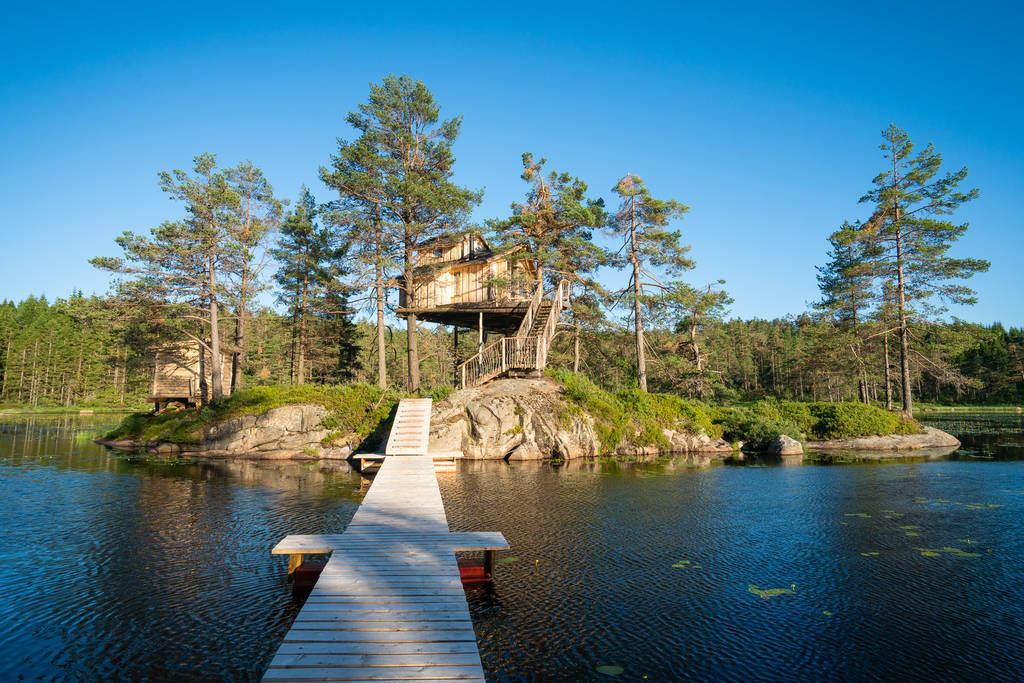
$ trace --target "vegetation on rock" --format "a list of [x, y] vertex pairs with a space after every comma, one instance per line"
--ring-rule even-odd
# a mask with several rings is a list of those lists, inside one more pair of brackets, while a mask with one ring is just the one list
[[347, 385], [331, 386], [298, 385], [290, 386], [254, 387], [242, 390], [219, 402], [201, 408], [160, 414], [136, 413], [128, 417], [116, 428], [105, 436], [108, 440], [129, 439], [144, 442], [198, 443], [206, 429], [227, 420], [247, 415], [259, 415], [278, 407], [296, 404], [313, 404], [323, 406], [328, 412], [321, 425], [332, 432], [325, 441], [341, 438], [358, 442], [374, 436], [379, 440], [391, 418], [395, 407], [404, 394], [395, 390], [383, 390], [371, 384], [356, 383]]

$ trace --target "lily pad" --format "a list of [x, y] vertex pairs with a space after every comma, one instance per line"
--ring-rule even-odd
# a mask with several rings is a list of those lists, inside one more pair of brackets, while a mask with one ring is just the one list
[[852, 517], [869, 518], [872, 516], [866, 513], [846, 513], [845, 516], [848, 517]]
[[702, 565], [692, 563], [692, 561], [683, 559], [672, 565], [673, 568], [681, 568], [700, 569]]
[[520, 559], [516, 557], [507, 557], [499, 560], [497, 562], [498, 565], [510, 564], [518, 561]]
[[748, 591], [753, 594], [757, 595], [763, 599], [768, 599], [772, 597], [789, 594], [794, 594], [795, 590], [784, 588], [761, 589], [754, 585], [750, 584], [748, 587]]
[[875, 551], [870, 551], [868, 552], [862, 552], [861, 555], [867, 557], [875, 556], [879, 556], [880, 554], [879, 552]]
[[901, 526], [898, 528], [905, 530], [916, 530], [921, 528], [919, 526], [911, 525], [904, 525], [906, 526]]
[[834, 613], [830, 611], [826, 610], [825, 610], [821, 613], [825, 616], [826, 616], [830, 617], [834, 615]]
[[612, 676], [616, 676], [621, 674], [625, 671], [621, 666], [613, 665], [604, 665], [596, 667], [596, 671], [602, 674]]
[[940, 549], [924, 548], [913, 548], [920, 552], [922, 556], [931, 557], [937, 557], [946, 554], [958, 557], [975, 558], [982, 556], [978, 553], [968, 552], [958, 548], [950, 547], [944, 547]]
[[906, 533], [905, 531], [905, 535], [909, 537], [916, 537], [920, 535], [918, 532], [911, 531], [907, 531]]

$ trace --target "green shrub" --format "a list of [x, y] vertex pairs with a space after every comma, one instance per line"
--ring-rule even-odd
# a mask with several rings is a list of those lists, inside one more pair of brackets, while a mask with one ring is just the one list
[[720, 407], [711, 412], [713, 421], [721, 426], [725, 438], [730, 441], [742, 441], [761, 448], [782, 433], [798, 440], [824, 440], [877, 435], [920, 433], [920, 425], [897, 413], [858, 403], [800, 402], [765, 399], [746, 406]]
[[899, 425], [898, 417], [893, 413], [859, 403], [816, 403], [811, 405], [810, 409], [816, 420], [811, 431], [812, 438], [822, 440], [848, 438], [861, 436], [893, 434]]
[[796, 439], [801, 439], [801, 427], [795, 422], [781, 417], [777, 410], [769, 409], [761, 405], [757, 404], [751, 407], [724, 407], [716, 409], [713, 413], [713, 419], [721, 427], [724, 439], [734, 443], [740, 441], [755, 447], [763, 447], [778, 436], [784, 434]]
[[695, 434], [704, 433], [715, 439], [721, 435], [721, 427], [714, 423], [706, 407], [697, 402], [666, 394], [653, 394], [630, 389], [612, 393], [600, 388], [583, 375], [561, 370], [547, 373], [564, 387], [564, 396], [570, 404], [565, 415], [585, 413], [593, 417], [595, 431], [604, 452], [611, 452], [625, 441], [640, 446], [656, 446], [666, 450], [672, 446], [662, 431], [666, 428]]

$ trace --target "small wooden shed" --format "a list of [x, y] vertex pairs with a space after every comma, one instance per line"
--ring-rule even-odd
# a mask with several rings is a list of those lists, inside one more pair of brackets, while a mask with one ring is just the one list
[[[212, 390], [212, 376], [209, 353], [196, 342], [183, 342], [160, 345], [154, 349], [154, 372], [149, 401], [154, 403], [158, 411], [170, 404], [176, 402], [188, 407], [203, 405], [203, 386], [202, 375], [205, 374], [206, 393], [208, 397]], [[222, 384], [224, 395], [230, 395], [233, 351], [225, 350], [222, 354]]]

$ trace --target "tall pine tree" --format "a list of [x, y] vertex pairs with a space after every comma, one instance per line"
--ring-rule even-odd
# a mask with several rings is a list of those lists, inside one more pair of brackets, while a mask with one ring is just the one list
[[900, 368], [903, 411], [912, 416], [913, 404], [911, 373], [911, 343], [910, 320], [927, 316], [935, 297], [947, 302], [968, 305], [976, 302], [974, 291], [959, 282], [988, 269], [989, 263], [983, 259], [951, 257], [947, 255], [949, 249], [968, 229], [968, 223], [957, 224], [944, 218], [979, 194], [977, 188], [962, 192], [958, 188], [968, 175], [967, 167], [940, 175], [942, 157], [930, 143], [915, 155], [913, 144], [904, 129], [891, 125], [883, 133], [884, 142], [880, 146], [888, 166], [873, 179], [874, 187], [859, 200], [875, 206], [871, 219], [862, 232], [874, 250], [873, 265], [879, 275], [893, 285], [900, 347]]
[[648, 387], [644, 332], [644, 308], [655, 303], [657, 298], [662, 296], [673, 287], [658, 271], [662, 271], [669, 275], [675, 275], [694, 267], [693, 261], [686, 256], [690, 246], [680, 244], [681, 233], [668, 227], [671, 221], [682, 217], [689, 207], [675, 200], [662, 200], [654, 198], [639, 177], [627, 173], [612, 189], [621, 199], [620, 208], [609, 223], [612, 234], [623, 240], [617, 260], [620, 267], [628, 264], [630, 271], [629, 283], [621, 294], [630, 304], [634, 328], [637, 373], [640, 390], [646, 392]]

